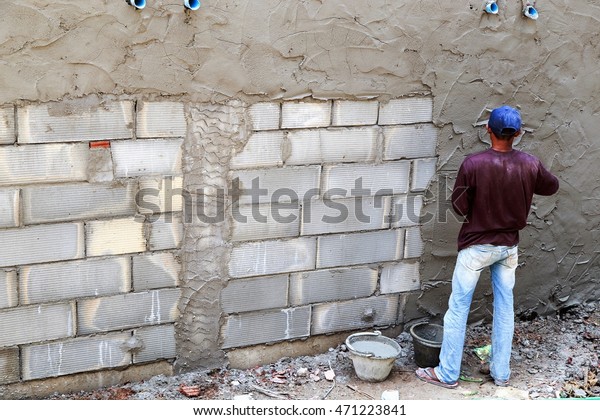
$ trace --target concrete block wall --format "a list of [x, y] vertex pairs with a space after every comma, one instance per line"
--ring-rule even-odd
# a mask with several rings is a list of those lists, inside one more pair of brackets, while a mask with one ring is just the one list
[[[165, 188], [181, 188], [182, 164], [182, 144], [188, 128], [181, 102], [107, 101], [88, 98], [58, 103], [4, 106], [0, 108], [0, 385], [113, 368], [122, 368], [176, 357], [175, 322], [178, 316], [181, 267], [178, 254], [182, 238], [181, 199], [166, 197]], [[141, 190], [152, 191], [146, 204], [135, 198]]]
[[399, 325], [403, 322], [403, 296], [420, 288], [419, 259], [423, 251], [420, 218], [425, 192], [436, 171], [436, 153], [438, 130], [432, 123], [432, 98], [424, 94], [383, 102], [367, 100], [294, 101], [279, 103], [260, 103], [250, 106], [248, 113], [252, 129], [248, 142], [232, 159], [231, 179], [238, 180], [242, 189], [261, 193], [241, 195], [239, 213], [248, 217], [246, 222], [233, 221], [232, 245], [228, 271], [230, 278], [221, 293], [221, 306], [224, 318], [221, 329], [221, 347], [228, 349], [339, 332]]
[[[182, 196], [186, 174], [182, 167], [194, 157], [183, 154], [194, 137], [184, 102], [115, 101], [86, 98], [62, 103], [0, 106], [0, 374], [0, 385], [175, 359], [182, 330], [176, 325], [195, 305], [183, 305], [185, 269], [179, 258], [186, 241], [198, 240], [183, 229], [188, 204]], [[436, 170], [437, 129], [432, 124], [432, 97], [420, 95], [386, 101], [352, 100], [264, 102], [244, 107], [248, 130], [242, 147], [232, 139], [228, 178], [243, 190], [260, 193], [240, 195], [237, 217], [226, 217], [228, 254], [219, 297], [220, 317], [212, 334], [221, 350], [360, 329], [382, 328], [403, 323], [403, 296], [420, 288], [419, 259], [423, 251], [419, 216], [427, 187]]]

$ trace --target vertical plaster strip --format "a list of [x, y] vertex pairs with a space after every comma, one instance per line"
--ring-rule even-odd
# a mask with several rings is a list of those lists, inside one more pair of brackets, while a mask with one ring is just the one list
[[[220, 294], [228, 279], [228, 266], [230, 250], [231, 224], [230, 219], [230, 201], [227, 197], [230, 162], [235, 149], [241, 148], [248, 138], [245, 114], [246, 109], [240, 101], [231, 101], [226, 104], [193, 104], [185, 107], [188, 120], [188, 132], [183, 147], [184, 190], [190, 192], [194, 202], [192, 215], [185, 213], [184, 218], [184, 238], [182, 246], [182, 295], [179, 303], [180, 319], [176, 326], [176, 335], [178, 356], [175, 366], [178, 371], [201, 368], [221, 367], [226, 357], [220, 347], [219, 338], [221, 315]], [[226, 212], [219, 221], [207, 223], [198, 217], [199, 213], [212, 217], [219, 212]], [[203, 192], [203, 208], [197, 210], [198, 195]], [[217, 191], [225, 191], [225, 200], [220, 203]]]

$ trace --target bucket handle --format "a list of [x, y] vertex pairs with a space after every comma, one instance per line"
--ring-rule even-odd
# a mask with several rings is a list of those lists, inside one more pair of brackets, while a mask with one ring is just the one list
[[[369, 358], [374, 357], [375, 357], [375, 354], [370, 352], [361, 352], [352, 347], [350, 343], [347, 343], [347, 346], [352, 349], [352, 350], [356, 355]], [[381, 331], [375, 330], [372, 334], [376, 335], [376, 336], [380, 336], [382, 335]], [[371, 334], [372, 333], [368, 333], [369, 334]]]
[[368, 358], [371, 358], [375, 356], [375, 354], [373, 353], [366, 353], [358, 351], [354, 349], [353, 350], [353, 351], [356, 355]]

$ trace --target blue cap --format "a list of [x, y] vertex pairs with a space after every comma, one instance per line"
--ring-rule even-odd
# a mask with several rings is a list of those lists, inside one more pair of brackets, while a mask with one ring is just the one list
[[521, 127], [521, 117], [519, 111], [509, 106], [503, 106], [493, 110], [488, 121], [488, 126], [492, 131], [492, 132], [498, 136], [505, 136], [512, 135], [519, 131]]

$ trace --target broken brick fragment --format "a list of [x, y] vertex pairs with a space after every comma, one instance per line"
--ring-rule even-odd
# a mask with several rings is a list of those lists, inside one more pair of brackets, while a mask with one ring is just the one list
[[180, 393], [187, 397], [196, 397], [200, 395], [200, 387], [198, 386], [190, 386], [180, 385], [179, 390]]

